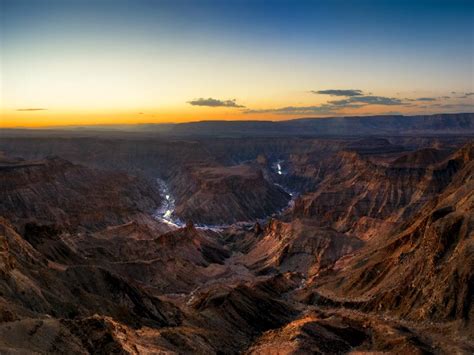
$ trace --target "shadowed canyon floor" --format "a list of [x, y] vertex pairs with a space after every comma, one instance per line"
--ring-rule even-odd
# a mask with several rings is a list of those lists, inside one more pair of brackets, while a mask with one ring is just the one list
[[371, 353], [424, 354], [473, 354], [474, 196], [474, 145], [469, 135], [346, 137], [215, 138], [81, 137], [66, 135], [62, 137], [7, 138], [0, 141], [0, 353], [81, 354], [119, 353], [128, 354], [164, 353], [235, 354]]

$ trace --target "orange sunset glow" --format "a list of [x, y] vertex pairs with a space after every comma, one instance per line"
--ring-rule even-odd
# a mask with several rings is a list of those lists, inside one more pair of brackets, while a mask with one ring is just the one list
[[[416, 21], [411, 17], [402, 18], [404, 25], [397, 23], [386, 9], [378, 9], [377, 17], [385, 18], [385, 32], [377, 32], [376, 24], [368, 13], [360, 13], [361, 22], [356, 22], [357, 8], [337, 8], [338, 14], [344, 18], [344, 29], [329, 31], [334, 20], [326, 14], [336, 9], [322, 7], [308, 8], [301, 4], [281, 12], [277, 9], [264, 15], [250, 6], [237, 6], [234, 12], [221, 9], [216, 13], [205, 7], [190, 3], [178, 9], [166, 2], [153, 4], [141, 1], [133, 9], [120, 2], [99, 1], [95, 6], [79, 2], [44, 1], [32, 2], [2, 1], [3, 9], [1, 39], [2, 47], [0, 121], [1, 127], [37, 127], [70, 125], [156, 123], [204, 120], [281, 120], [302, 117], [387, 114], [418, 114], [448, 112], [469, 112], [473, 110], [472, 45], [472, 29], [456, 16], [456, 26], [443, 19], [443, 27], [425, 25], [440, 14], [424, 15], [424, 9], [414, 6], [413, 11], [418, 17]], [[299, 19], [291, 27], [286, 21], [289, 15]], [[345, 97], [338, 90], [356, 90]], [[225, 23], [235, 23], [238, 28], [228, 27]]]

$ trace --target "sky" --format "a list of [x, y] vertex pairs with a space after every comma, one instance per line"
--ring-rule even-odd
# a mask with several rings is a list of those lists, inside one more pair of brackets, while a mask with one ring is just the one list
[[181, 122], [201, 120], [281, 120], [293, 118], [385, 114], [425, 114], [445, 112], [474, 112], [474, 1], [356, 0], [270, 1], [224, 0], [218, 1], [98, 0], [0, 0], [0, 127], [35, 127], [61, 125]]

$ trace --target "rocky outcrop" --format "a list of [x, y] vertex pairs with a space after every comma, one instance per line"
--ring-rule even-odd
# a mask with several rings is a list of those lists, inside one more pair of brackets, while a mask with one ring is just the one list
[[[98, 313], [111, 316], [129, 324], [169, 324], [176, 323], [178, 319], [178, 313], [174, 307], [150, 295], [134, 283], [113, 272], [98, 266], [93, 262], [86, 264], [68, 266], [51, 261], [22, 238], [5, 219], [1, 219], [0, 224], [0, 238], [2, 242], [1, 265], [2, 280], [0, 284], [0, 300], [8, 302], [5, 310], [9, 312], [13, 318], [28, 316], [48, 315], [63, 318], [73, 318], [79, 316], [88, 316]], [[71, 256], [75, 251], [69, 250]]]
[[216, 273], [225, 271], [224, 261], [230, 256], [229, 250], [218, 241], [217, 234], [211, 231], [201, 231], [192, 226], [178, 229], [149, 238], [132, 238], [128, 235], [122, 235], [118, 228], [115, 236], [109, 234], [106, 239], [100, 234], [83, 238], [75, 243], [87, 258], [94, 260], [104, 268], [118, 274], [128, 279], [132, 279], [154, 294], [191, 292], [195, 288], [213, 278]]
[[279, 211], [287, 205], [291, 197], [283, 189], [269, 182], [265, 179], [261, 170], [248, 165], [240, 165], [228, 167], [221, 166], [217, 167], [189, 167], [172, 179], [171, 186], [177, 200], [175, 214], [182, 220], [192, 220], [199, 224], [217, 225], [228, 224], [243, 221], [255, 221], [255, 219], [263, 218]]
[[425, 329], [409, 328], [395, 321], [342, 309], [338, 310], [320, 310], [313, 309], [305, 312], [296, 319], [280, 328], [266, 332], [255, 340], [244, 354], [338, 354], [349, 353], [354, 354], [377, 353], [410, 354], [443, 353], [468, 353], [472, 348], [467, 341], [460, 341], [455, 345], [448, 335]]
[[391, 165], [395, 167], [427, 167], [441, 162], [448, 157], [450, 152], [446, 150], [441, 150], [433, 148], [424, 148], [413, 152], [407, 153], [402, 155], [394, 160]]
[[93, 229], [104, 228], [108, 225], [120, 224], [130, 220], [138, 214], [143, 213], [149, 214], [159, 205], [161, 198], [157, 188], [142, 179], [117, 172], [110, 172], [92, 169], [73, 164], [60, 158], [48, 158], [40, 161], [3, 160], [0, 164], [0, 214], [22, 229], [26, 223], [49, 224], [54, 224], [65, 228], [74, 229], [80, 226]]
[[362, 157], [354, 152], [341, 152], [320, 164], [320, 168], [316, 177], [319, 181], [315, 190], [302, 196], [296, 200], [292, 216], [310, 218], [318, 220], [322, 226], [329, 226], [340, 232], [353, 234], [363, 239], [368, 239], [375, 235], [380, 234], [410, 217], [422, 206], [439, 193], [449, 184], [453, 176], [459, 171], [472, 159], [473, 151], [472, 144], [465, 147], [466, 152], [462, 155], [458, 152], [454, 153], [438, 163], [414, 165], [425, 152], [415, 152], [410, 155], [404, 155], [392, 165], [378, 164]]
[[356, 238], [350, 237], [332, 230], [321, 228], [315, 223], [310, 220], [295, 219], [290, 222], [284, 222], [276, 220], [272, 220], [258, 237], [257, 241], [242, 259], [249, 267], [260, 273], [278, 272], [298, 272], [307, 277], [316, 274], [320, 271], [331, 267], [340, 257], [353, 252], [364, 244]]
[[[350, 260], [346, 260], [340, 265], [338, 273], [320, 281], [321, 286], [319, 292], [328, 297], [351, 306], [375, 312], [385, 311], [408, 319], [444, 321], [460, 320], [472, 324], [473, 311], [472, 304], [474, 269], [473, 259], [474, 237], [474, 164], [472, 159], [457, 174], [447, 189], [401, 227], [394, 233], [362, 250]], [[465, 147], [458, 155], [472, 157], [469, 147]]]

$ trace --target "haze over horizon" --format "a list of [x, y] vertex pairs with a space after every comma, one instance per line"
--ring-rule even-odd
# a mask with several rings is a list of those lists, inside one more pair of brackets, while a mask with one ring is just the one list
[[424, 114], [474, 111], [474, 3], [470, 1], [360, 1], [351, 3], [339, 1], [299, 2], [278, 1], [270, 4], [262, 1], [119, 1], [0, 0], [1, 46], [0, 127], [31, 127], [77, 125], [184, 122], [206, 120], [284, 120], [293, 118], [385, 114]]

